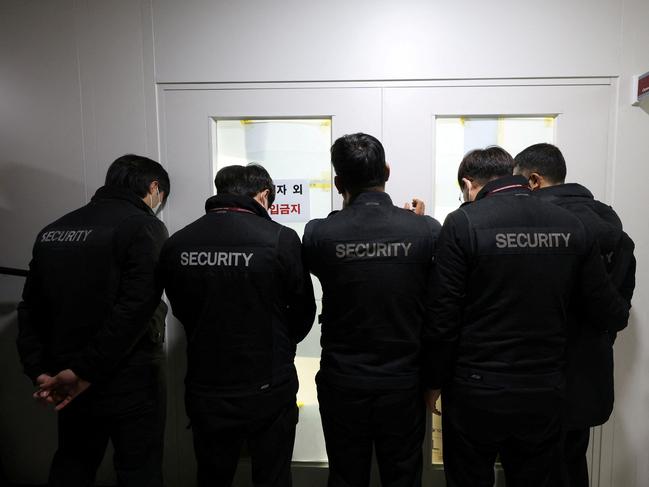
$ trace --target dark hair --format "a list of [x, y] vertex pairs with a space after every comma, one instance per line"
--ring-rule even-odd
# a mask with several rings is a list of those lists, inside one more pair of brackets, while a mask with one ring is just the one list
[[491, 146], [484, 149], [476, 149], [471, 151], [466, 154], [459, 165], [457, 179], [461, 189], [463, 185], [462, 179], [465, 178], [475, 181], [479, 184], [484, 185], [489, 181], [503, 176], [512, 175], [514, 162], [510, 154], [499, 146]]
[[331, 148], [331, 160], [337, 175], [341, 178], [343, 186], [349, 191], [356, 191], [384, 185], [386, 180], [385, 153], [382, 144], [373, 136], [362, 133], [356, 133], [338, 138]]
[[150, 185], [154, 181], [158, 182], [159, 191], [164, 193], [164, 203], [170, 194], [170, 182], [168, 173], [159, 163], [151, 159], [133, 154], [127, 154], [116, 159], [110, 166], [106, 174], [105, 183], [106, 186], [120, 187], [131, 190], [141, 198], [143, 198], [148, 194]]
[[515, 158], [515, 167], [518, 168], [519, 172], [524, 171], [528, 173], [536, 172], [554, 184], [559, 184], [565, 181], [567, 171], [565, 160], [561, 152], [556, 146], [546, 143], [540, 143], [528, 147], [518, 154]]
[[266, 169], [257, 163], [251, 163], [246, 166], [236, 165], [227, 166], [219, 170], [216, 175], [214, 182], [217, 190], [217, 194], [226, 194], [243, 195], [253, 197], [259, 193], [267, 189], [269, 190], [268, 202], [271, 206], [275, 199], [275, 188], [272, 180]]

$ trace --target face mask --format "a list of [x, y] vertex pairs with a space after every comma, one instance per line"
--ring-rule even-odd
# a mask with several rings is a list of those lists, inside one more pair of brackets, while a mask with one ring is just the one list
[[161, 209], [161, 205], [162, 201], [161, 200], [159, 191], [157, 187], [156, 188], [156, 193], [158, 202], [154, 207], [153, 204], [153, 199], [152, 194], [148, 195], [150, 196], [150, 205], [152, 210], [156, 216], [157, 216]]

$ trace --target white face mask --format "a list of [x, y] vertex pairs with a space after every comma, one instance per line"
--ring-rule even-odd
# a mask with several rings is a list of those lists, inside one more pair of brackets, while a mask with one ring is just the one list
[[157, 187], [156, 186], [157, 203], [154, 207], [153, 202], [153, 196], [152, 194], [148, 195], [150, 196], [150, 206], [155, 215], [159, 215], [158, 214], [161, 208], [161, 204], [162, 202], [161, 200], [159, 191]]

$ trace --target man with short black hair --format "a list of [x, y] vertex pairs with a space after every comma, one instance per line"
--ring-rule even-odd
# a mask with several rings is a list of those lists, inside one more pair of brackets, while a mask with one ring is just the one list
[[475, 150], [468, 152], [462, 160], [458, 169], [458, 183], [461, 189], [464, 201], [469, 202], [474, 201], [478, 193], [484, 186], [488, 182], [494, 179], [506, 177], [511, 175], [513, 162], [510, 155], [500, 147], [492, 146], [481, 150]]
[[198, 487], [231, 486], [243, 442], [247, 442], [252, 462], [252, 480], [255, 485], [283, 487], [292, 485], [290, 468], [297, 418], [296, 394], [298, 383], [294, 360], [297, 345], [309, 332], [315, 315], [315, 304], [311, 279], [302, 262], [300, 241], [295, 231], [272, 221], [267, 212], [275, 197], [273, 182], [264, 167], [255, 164], [246, 166], [228, 166], [218, 172], [215, 179], [217, 194], [206, 201], [205, 215], [174, 234], [165, 244], [160, 261], [160, 273], [174, 314], [184, 326], [188, 341], [185, 403], [192, 427], [197, 467]]
[[55, 405], [58, 411], [59, 445], [51, 466], [49, 486], [69, 487], [92, 485], [110, 438], [115, 449], [114, 464], [119, 486], [162, 487], [162, 460], [166, 397], [162, 347], [166, 306], [160, 300], [162, 289], [155, 284], [155, 269], [159, 252], [167, 235], [165, 225], [155, 217], [153, 209], [164, 203], [170, 192], [169, 175], [159, 163], [141, 156], [125, 155], [114, 161], [108, 170], [105, 185], [96, 192], [90, 203], [62, 217], [39, 232], [18, 312], [19, 330], [18, 349], [25, 372], [39, 388], [35, 398]]
[[434, 412], [441, 388], [443, 403], [444, 465], [448, 487], [473, 487], [492, 486], [494, 482], [494, 462], [499, 454], [509, 487], [555, 487], [562, 484], [555, 467], [559, 460], [565, 339], [568, 326], [566, 312], [569, 306], [579, 306], [594, 326], [604, 329], [623, 327], [628, 317], [628, 305], [619, 297], [607, 278], [596, 243], [579, 220], [567, 211], [532, 197], [525, 178], [510, 175], [514, 164], [510, 155], [498, 146], [469, 152], [460, 165], [457, 178], [467, 202], [446, 217], [438, 243], [429, 319], [424, 342], [430, 362], [424, 375], [428, 389], [427, 402]]
[[[596, 329], [590, 324], [583, 321], [581, 308], [573, 308], [570, 314], [571, 325], [567, 345], [566, 389], [567, 393], [563, 458], [570, 487], [588, 487], [589, 483], [586, 455], [589, 441], [590, 427], [606, 423], [612, 411], [614, 400], [613, 371], [613, 342], [619, 327], [609, 330]], [[543, 143], [530, 146], [516, 156], [514, 173], [526, 177], [535, 197], [557, 205], [571, 212], [580, 219], [597, 240], [608, 274], [620, 294], [630, 305], [635, 285], [635, 272], [634, 243], [623, 230], [620, 219], [611, 207], [594, 199], [592, 193], [582, 185], [574, 183], [565, 183], [566, 163], [561, 151], [554, 145]]]
[[564, 183], [567, 172], [565, 160], [563, 155], [559, 148], [549, 143], [539, 143], [528, 147], [516, 156], [514, 160], [514, 174], [523, 176], [529, 179], [530, 189], [534, 190], [543, 187], [553, 186]]
[[441, 225], [433, 219], [416, 215], [418, 203], [414, 213], [394, 206], [384, 187], [390, 173], [381, 143], [370, 135], [359, 133], [340, 137], [332, 146], [331, 157], [336, 174], [335, 185], [344, 198], [344, 208], [323, 219], [312, 220], [306, 227], [304, 239], [306, 257], [311, 272], [319, 278], [323, 289], [323, 309], [319, 319], [322, 325], [322, 357], [317, 379], [318, 397], [329, 463], [329, 486], [368, 486], [373, 446], [376, 452], [383, 487], [421, 485], [422, 451], [425, 423], [425, 407], [420, 386], [420, 340], [424, 318], [426, 288], [433, 263], [434, 244]]

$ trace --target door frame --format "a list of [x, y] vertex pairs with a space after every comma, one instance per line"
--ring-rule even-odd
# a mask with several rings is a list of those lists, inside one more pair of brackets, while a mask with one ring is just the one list
[[[158, 159], [167, 167], [166, 109], [165, 102], [166, 95], [172, 91], [215, 91], [268, 90], [315, 90], [360, 89], [372, 88], [381, 90], [381, 116], [380, 129], [376, 135], [380, 140], [384, 139], [385, 126], [384, 111], [385, 105], [384, 98], [385, 90], [395, 88], [433, 88], [526, 87], [584, 86], [601, 85], [611, 86], [610, 92], [604, 200], [610, 203], [614, 199], [613, 182], [616, 152], [615, 141], [615, 128], [617, 123], [619, 80], [616, 76], [603, 77], [469, 79], [384, 81], [288, 82], [194, 83], [156, 83], [155, 109], [150, 111], [149, 118], [155, 129], [147, 131], [148, 147], [157, 147]], [[615, 411], [607, 424], [592, 429], [588, 456], [592, 487], [610, 487], [612, 480], [613, 436]], [[293, 466], [296, 487], [326, 485], [327, 464], [318, 462], [299, 462]], [[424, 463], [424, 485], [445, 485], [442, 468], [431, 463], [432, 440], [430, 415], [427, 415], [426, 434], [423, 447]], [[172, 452], [167, 452], [165, 466], [169, 483], [173, 486], [174, 478], [179, 480], [182, 466], [178, 458], [169, 458]], [[184, 413], [170, 401], [168, 430], [177, 427]], [[249, 485], [249, 462], [242, 461], [234, 485]], [[504, 486], [504, 476], [501, 468], [496, 468], [496, 486]], [[374, 464], [372, 486], [380, 485]], [[332, 117], [332, 137], [335, 133], [335, 117]], [[173, 434], [167, 437], [177, 445]], [[170, 368], [175, 367], [178, 363], [169, 363]]]

